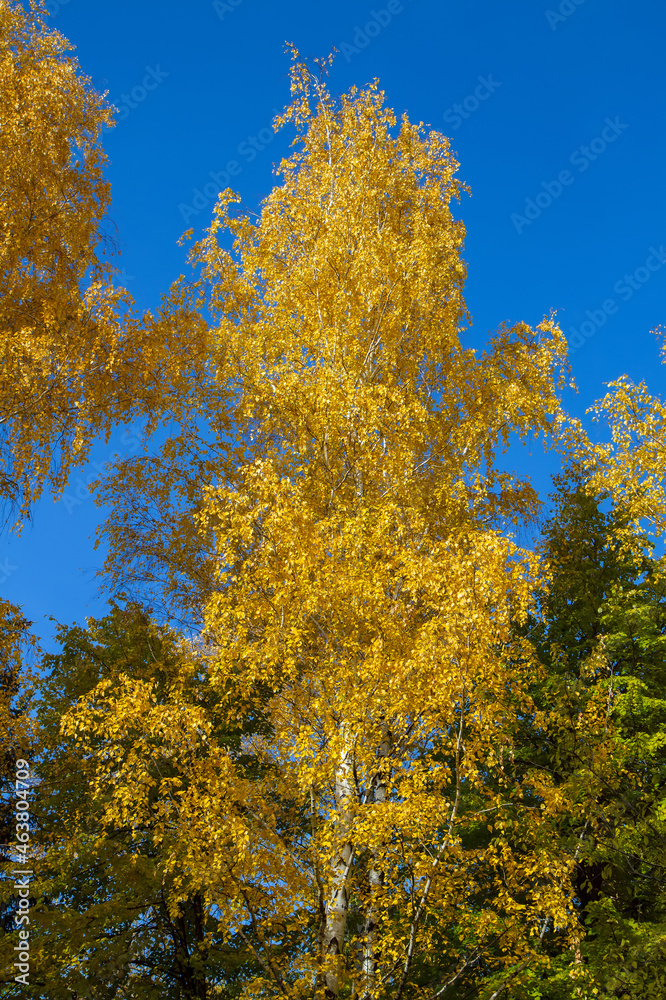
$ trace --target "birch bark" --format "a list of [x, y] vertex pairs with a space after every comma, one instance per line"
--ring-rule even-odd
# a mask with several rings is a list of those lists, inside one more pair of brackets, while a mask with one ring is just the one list
[[[372, 865], [368, 874], [369, 899], [365, 918], [362, 965], [363, 999], [368, 1000], [373, 996], [377, 982], [380, 957], [377, 918], [378, 920], [377, 896], [384, 884], [384, 875], [375, 851]], [[392, 735], [387, 722], [382, 722], [382, 739], [378, 750], [379, 768], [374, 778], [371, 801], [378, 804], [386, 801], [387, 787], [389, 775], [388, 763], [393, 747]]]
[[354, 851], [351, 837], [354, 803], [357, 796], [353, 774], [353, 749], [348, 731], [343, 728], [342, 749], [335, 777], [335, 800], [337, 813], [335, 847], [332, 864], [331, 892], [326, 906], [324, 940], [325, 995], [328, 1000], [337, 1000], [344, 978], [343, 950], [349, 909], [348, 887], [349, 875], [353, 863]]

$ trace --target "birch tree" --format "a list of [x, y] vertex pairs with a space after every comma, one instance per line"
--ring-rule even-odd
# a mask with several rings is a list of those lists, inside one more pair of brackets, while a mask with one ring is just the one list
[[154, 341], [155, 329], [135, 316], [128, 292], [115, 286], [114, 230], [109, 220], [110, 186], [105, 176], [106, 157], [101, 144], [102, 129], [113, 124], [113, 109], [82, 71], [66, 38], [46, 25], [43, 3], [31, 0], [28, 11], [16, 0], [0, 0], [0, 333], [0, 501], [26, 515], [49, 479], [56, 493], [62, 489], [72, 465], [84, 462], [97, 435], [108, 436], [115, 424], [140, 413], [156, 420], [162, 391], [171, 386], [173, 399], [178, 395], [171, 376], [180, 377], [197, 354], [198, 342], [192, 327], [185, 342]]
[[[513, 531], [534, 519], [539, 501], [530, 485], [500, 467], [500, 455], [512, 440], [550, 434], [560, 414], [558, 379], [566, 344], [554, 321], [502, 327], [480, 354], [464, 346], [464, 228], [452, 209], [463, 187], [446, 137], [393, 115], [376, 84], [335, 99], [294, 53], [291, 103], [275, 124], [295, 128], [294, 153], [279, 166], [280, 179], [255, 216], [235, 208], [239, 197], [223, 191], [208, 235], [191, 250], [200, 278], [190, 287], [178, 283], [155, 322], [181, 331], [207, 326], [207, 379], [186, 387], [188, 413], [203, 412], [208, 441], [186, 429], [168, 441], [159, 460], [121, 465], [105, 490], [115, 509], [105, 531], [111, 543], [109, 571], [120, 575], [128, 553], [164, 571], [166, 588], [199, 611], [210, 653], [209, 677], [228, 727], [249, 715], [263, 721], [244, 736], [243, 751], [256, 762], [257, 780], [248, 781], [223, 749], [195, 776], [168, 818], [170, 842], [182, 845], [188, 874], [224, 925], [245, 936], [260, 972], [245, 988], [246, 996], [384, 997], [453, 996], [462, 988], [486, 1000], [529, 983], [548, 967], [551, 940], [573, 953], [579, 935], [571, 889], [572, 861], [553, 835], [565, 804], [547, 774], [508, 768], [519, 718], [534, 711], [527, 689], [540, 665], [529, 642], [516, 637], [515, 625], [526, 619], [539, 571], [538, 561], [514, 542]], [[140, 516], [132, 516], [126, 490], [148, 497]], [[89, 727], [82, 707], [75, 726], [85, 746]]]

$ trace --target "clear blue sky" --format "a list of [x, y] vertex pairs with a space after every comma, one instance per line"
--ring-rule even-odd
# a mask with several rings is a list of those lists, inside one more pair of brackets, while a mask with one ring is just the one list
[[[666, 207], [664, 188], [666, 101], [664, 54], [666, 7], [655, 0], [517, 0], [502, 4], [492, 0], [367, 0], [217, 0], [116, 0], [112, 3], [49, 0], [53, 24], [75, 44], [82, 67], [121, 110], [117, 127], [106, 135], [113, 195], [112, 219], [128, 286], [142, 307], [152, 307], [185, 265], [177, 239], [188, 226], [207, 226], [217, 177], [234, 160], [232, 184], [252, 208], [270, 191], [273, 165], [285, 150], [284, 138], [269, 131], [273, 113], [289, 100], [285, 40], [293, 41], [304, 56], [326, 55], [334, 44], [340, 49], [329, 84], [336, 93], [378, 77], [392, 107], [449, 134], [461, 162], [461, 176], [473, 189], [460, 208], [467, 227], [468, 301], [475, 325], [468, 341], [476, 347], [503, 321], [536, 323], [553, 308], [573, 345], [572, 363], [580, 394], [567, 402], [578, 415], [604, 392], [604, 384], [624, 372], [661, 392], [663, 373], [652, 328], [666, 321]], [[45, 640], [52, 633], [47, 614], [67, 623], [103, 612], [95, 574], [103, 555], [92, 548], [95, 529], [102, 516], [86, 491], [87, 469], [75, 474], [62, 503], [45, 497], [19, 540], [0, 537], [0, 594], [21, 604]], [[137, 449], [134, 434], [120, 430], [109, 446], [95, 449], [97, 463]], [[536, 450], [524, 465], [547, 491], [549, 465]]]

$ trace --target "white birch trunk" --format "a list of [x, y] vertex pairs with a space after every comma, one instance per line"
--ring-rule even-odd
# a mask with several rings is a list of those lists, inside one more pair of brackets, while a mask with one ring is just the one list
[[344, 733], [342, 753], [335, 777], [335, 797], [338, 816], [336, 835], [339, 846], [332, 860], [331, 892], [326, 908], [324, 939], [325, 985], [325, 996], [331, 1000], [338, 997], [343, 983], [343, 951], [349, 906], [348, 895], [348, 879], [353, 860], [353, 845], [350, 838], [352, 823], [352, 808], [356, 793], [353, 776], [353, 755], [348, 736]]
[[[384, 875], [377, 863], [375, 854], [374, 862], [368, 874], [368, 885], [370, 892], [370, 899], [365, 914], [362, 970], [363, 976], [363, 999], [368, 1000], [373, 996], [377, 983], [379, 958], [380, 960], [377, 926], [377, 915], [373, 900], [384, 883]], [[373, 780], [373, 788], [372, 801], [376, 803], [385, 803], [388, 778], [388, 759], [392, 751], [392, 736], [387, 724], [382, 722], [382, 739], [379, 749], [379, 769]]]

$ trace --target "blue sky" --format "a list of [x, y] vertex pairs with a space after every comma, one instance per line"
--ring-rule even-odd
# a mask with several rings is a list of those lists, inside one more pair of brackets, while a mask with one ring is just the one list
[[[577, 415], [605, 392], [605, 383], [625, 373], [660, 392], [663, 380], [653, 328], [666, 321], [666, 200], [664, 196], [665, 91], [663, 78], [666, 7], [653, 0], [513, 0], [509, 5], [490, 0], [376, 0], [283, 0], [188, 0], [116, 0], [111, 5], [82, 0], [47, 0], [53, 24], [74, 43], [83, 68], [119, 109], [118, 125], [105, 136], [113, 198], [109, 228], [119, 245], [126, 283], [141, 307], [154, 307], [173, 279], [185, 270], [184, 251], [176, 242], [185, 229], [207, 227], [216, 186], [234, 186], [253, 209], [271, 188], [273, 165], [286, 150], [286, 137], [271, 133], [271, 117], [289, 100], [285, 41], [294, 42], [304, 56], [315, 57], [340, 48], [329, 82], [335, 93], [378, 77], [392, 107], [449, 135], [472, 193], [459, 208], [467, 227], [468, 301], [474, 324], [467, 343], [479, 347], [502, 321], [536, 323], [553, 308], [572, 345], [571, 364], [581, 393], [566, 400]], [[52, 628], [46, 615], [67, 623], [103, 612], [96, 575], [103, 554], [93, 548], [95, 529], [102, 518], [86, 488], [96, 469], [76, 471], [60, 503], [46, 496], [20, 538], [0, 537], [0, 586], [2, 595], [21, 604], [48, 646]], [[115, 454], [130, 455], [138, 448], [137, 428], [120, 428], [108, 446], [98, 445], [92, 458], [100, 466]], [[553, 464], [534, 449], [520, 461], [545, 491]]]

